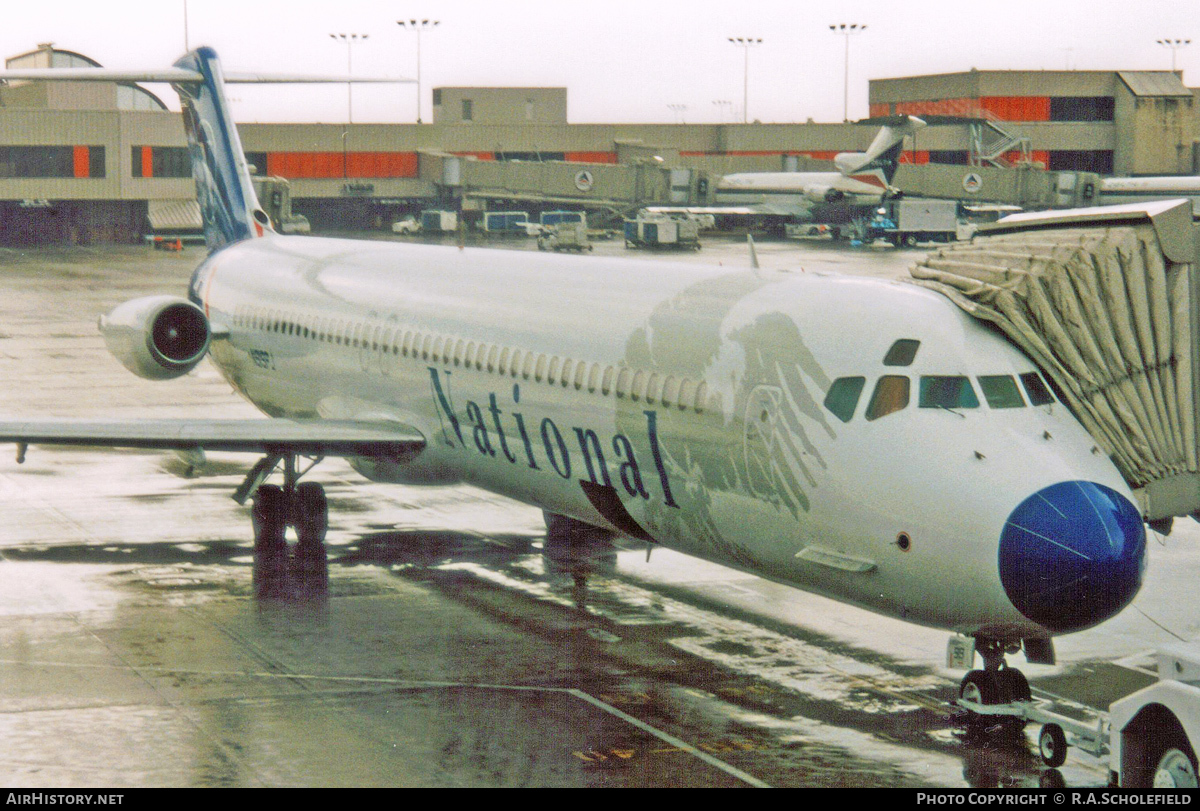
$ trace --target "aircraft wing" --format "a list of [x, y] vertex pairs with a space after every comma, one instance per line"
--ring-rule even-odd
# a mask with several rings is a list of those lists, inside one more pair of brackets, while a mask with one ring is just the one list
[[426, 441], [421, 433], [406, 425], [381, 421], [254, 419], [230, 420], [162, 419], [112, 421], [65, 420], [0, 421], [0, 443], [89, 446], [173, 450], [194, 450], [323, 456], [362, 456], [400, 460], [408, 459], [425, 447]]

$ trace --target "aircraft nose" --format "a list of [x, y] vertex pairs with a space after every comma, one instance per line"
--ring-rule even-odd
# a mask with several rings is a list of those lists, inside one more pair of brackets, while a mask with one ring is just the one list
[[1049, 486], [1028, 497], [1010, 514], [1001, 535], [999, 547], [999, 574], [1008, 598], [1021, 613], [1054, 633], [1066, 633], [1092, 627], [1117, 613], [1132, 601], [1141, 585], [1145, 566], [1146, 534], [1139, 510], [1126, 497], [1100, 484], [1083, 481], [1067, 481]]

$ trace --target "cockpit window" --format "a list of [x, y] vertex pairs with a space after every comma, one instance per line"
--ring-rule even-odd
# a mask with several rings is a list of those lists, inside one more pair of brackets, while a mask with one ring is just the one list
[[865, 419], [869, 421], [875, 420], [901, 410], [907, 406], [910, 398], [910, 382], [907, 376], [892, 376], [882, 376], [876, 386], [870, 403], [865, 414]]
[[849, 422], [852, 418], [865, 384], [865, 377], [846, 377], [835, 380], [830, 387], [824, 402], [825, 407], [829, 410], [843, 422]]
[[1010, 375], [996, 375], [994, 376], [979, 376], [977, 379], [986, 401], [989, 407], [994, 409], [1015, 408], [1023, 408], [1025, 404], [1014, 377]]
[[947, 408], [951, 409], [974, 408], [979, 407], [979, 401], [967, 377], [961, 376], [921, 376], [920, 381], [919, 408]]
[[883, 362], [884, 366], [910, 366], [914, 360], [921, 342], [913, 339], [899, 339], [892, 345], [885, 356]]
[[1053, 403], [1055, 399], [1048, 386], [1037, 372], [1029, 372], [1019, 376], [1032, 405], [1037, 406]]

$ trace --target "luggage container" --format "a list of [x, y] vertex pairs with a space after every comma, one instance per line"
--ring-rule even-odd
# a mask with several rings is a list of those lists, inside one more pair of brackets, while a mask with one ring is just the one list
[[623, 221], [626, 248], [666, 248], [699, 250], [700, 246], [699, 237], [699, 223], [690, 219], [680, 219], [659, 215], [649, 215]]
[[422, 231], [428, 233], [448, 232], [456, 230], [458, 225], [458, 217], [456, 212], [441, 210], [423, 210], [420, 221]]
[[507, 211], [503, 212], [485, 212], [482, 223], [482, 227], [485, 232], [491, 235], [508, 236], [528, 236], [527, 227], [529, 223], [527, 212], [515, 211]]

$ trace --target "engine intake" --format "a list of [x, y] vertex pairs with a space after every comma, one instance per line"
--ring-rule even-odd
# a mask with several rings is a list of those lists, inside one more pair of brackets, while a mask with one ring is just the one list
[[203, 311], [188, 300], [173, 296], [152, 296], [124, 302], [99, 320], [99, 327], [110, 352], [129, 370], [141, 377], [154, 380], [172, 379], [184, 375], [196, 366], [208, 351], [211, 339], [211, 328]]

